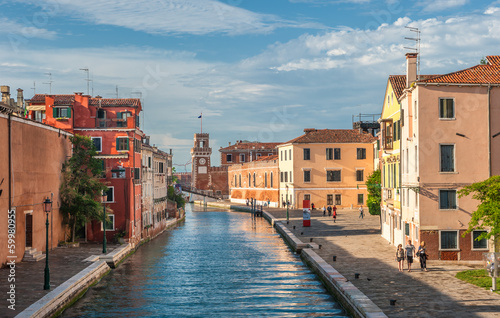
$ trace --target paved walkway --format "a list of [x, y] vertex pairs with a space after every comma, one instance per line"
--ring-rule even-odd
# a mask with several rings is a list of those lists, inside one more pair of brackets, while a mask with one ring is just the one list
[[[418, 260], [413, 264], [412, 272], [399, 272], [395, 256], [396, 247], [390, 245], [379, 234], [379, 216], [365, 215], [365, 219], [358, 219], [359, 213], [353, 210], [339, 210], [336, 224], [331, 217], [324, 217], [321, 210], [312, 211], [311, 227], [302, 227], [302, 210], [291, 210], [289, 214], [290, 223], [286, 226], [303, 242], [309, 242], [311, 237], [315, 243], [323, 245], [316, 252], [350, 281], [366, 295], [390, 317], [500, 317], [500, 295], [464, 282], [454, 277], [457, 272], [472, 268], [467, 266], [435, 261], [428, 261], [428, 272], [421, 272]], [[268, 207], [267, 211], [277, 218], [282, 219], [286, 225], [286, 210]], [[396, 300], [396, 306], [389, 305], [391, 298]], [[360, 274], [359, 279], [355, 279], [355, 272]], [[333, 255], [337, 257], [333, 263]]]
[[[9, 303], [7, 297], [10, 283], [8, 282], [9, 268], [0, 269], [0, 317], [14, 317], [35, 302], [91, 264], [92, 263], [83, 260], [92, 255], [102, 255], [102, 244], [80, 244], [80, 248], [57, 248], [49, 252], [49, 262], [51, 290], [43, 290], [44, 282], [45, 259], [38, 262], [21, 262], [16, 264], [15, 273], [15, 298], [16, 302], [15, 311], [8, 309]], [[107, 254], [119, 245], [107, 244]]]

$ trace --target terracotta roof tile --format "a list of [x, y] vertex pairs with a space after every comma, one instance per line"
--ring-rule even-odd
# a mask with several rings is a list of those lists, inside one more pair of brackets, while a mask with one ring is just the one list
[[278, 155], [273, 155], [269, 156], [263, 156], [256, 160], [253, 161], [269, 161], [278, 160]]
[[45, 97], [48, 96], [53, 96], [54, 98], [54, 105], [71, 105], [74, 101], [74, 95], [64, 94], [66, 95], [56, 95], [40, 94], [36, 94], [30, 99], [31, 103], [45, 103]]
[[422, 80], [419, 82], [428, 83], [436, 83], [471, 84], [500, 84], [500, 65], [477, 65], [470, 68], [447, 74], [436, 77], [426, 80]]
[[370, 134], [364, 132], [360, 133], [359, 130], [353, 129], [306, 129], [305, 134], [289, 141], [284, 144], [293, 143], [371, 143], [377, 139]]
[[90, 98], [88, 103], [92, 106], [131, 106], [136, 107], [140, 105], [140, 100], [137, 98], [120, 98], [116, 99], [116, 98], [112, 99], [104, 98]]
[[403, 92], [406, 87], [406, 75], [389, 75], [389, 80], [393, 89], [397, 99], [398, 99], [402, 96]]
[[486, 57], [489, 63], [489, 64], [494, 65], [500, 65], [500, 56], [496, 55], [497, 56], [488, 56]]
[[269, 143], [249, 142], [241, 142], [224, 148], [220, 148], [219, 151], [224, 152], [226, 152], [236, 150], [253, 150], [257, 151], [259, 150], [263, 151], [267, 150], [271, 150], [275, 149], [277, 145], [281, 144], [281, 142], [273, 143]]

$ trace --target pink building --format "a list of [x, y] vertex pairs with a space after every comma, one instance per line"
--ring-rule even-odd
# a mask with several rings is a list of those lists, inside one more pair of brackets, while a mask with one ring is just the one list
[[[411, 239], [418, 245], [422, 240], [426, 242], [430, 259], [453, 260], [480, 260], [483, 253], [492, 249], [492, 242], [475, 240], [482, 232], [475, 231], [462, 237], [468, 226], [472, 212], [476, 210], [478, 202], [468, 197], [458, 198], [457, 191], [466, 185], [485, 180], [491, 176], [500, 174], [500, 103], [500, 56], [487, 56], [487, 65], [477, 65], [467, 69], [448, 74], [418, 79], [414, 54], [407, 54], [408, 65], [406, 79], [406, 86], [399, 98], [402, 110], [401, 147], [401, 168], [402, 182], [401, 186], [402, 232], [404, 240]], [[382, 219], [385, 223], [390, 216], [386, 211], [382, 211]]]

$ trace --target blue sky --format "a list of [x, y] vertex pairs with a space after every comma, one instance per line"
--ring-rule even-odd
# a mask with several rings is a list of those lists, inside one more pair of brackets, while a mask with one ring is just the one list
[[[276, 142], [289, 140], [302, 134], [304, 128], [351, 128], [351, 115], [361, 113], [380, 113], [388, 75], [404, 73], [406, 48], [414, 44], [403, 38], [415, 36], [404, 26], [418, 27], [421, 31], [421, 72], [429, 74], [447, 73], [478, 64], [483, 56], [500, 54], [500, 1], [444, 0], [403, 1], [395, 0], [223, 0], [106, 0], [36, 0], [0, 1], [0, 29], [4, 30], [0, 42], [0, 84], [24, 89], [26, 98], [32, 97], [34, 81], [37, 93], [49, 93], [48, 72], [52, 74], [52, 94], [67, 94], [87, 90], [86, 75], [80, 68], [89, 68], [92, 80], [93, 94], [105, 97], [116, 97], [116, 85], [121, 98], [138, 97], [141, 91], [144, 107], [144, 130], [154, 144], [165, 150], [173, 148], [175, 165], [189, 162], [194, 133], [200, 130], [199, 114], [203, 111], [203, 131], [210, 133], [213, 150], [212, 164], [219, 164], [219, 147], [238, 140]], [[184, 166], [177, 166], [177, 171], [184, 171]]]

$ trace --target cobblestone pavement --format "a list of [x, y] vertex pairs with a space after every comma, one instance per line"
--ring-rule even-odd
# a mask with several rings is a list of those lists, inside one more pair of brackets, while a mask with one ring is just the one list
[[[16, 264], [15, 273], [15, 311], [8, 309], [9, 303], [7, 299], [10, 283], [8, 282], [9, 268], [4, 268], [0, 269], [0, 317], [14, 317], [35, 302], [91, 264], [92, 263], [83, 260], [92, 255], [102, 255], [102, 245], [96, 244], [82, 244], [77, 248], [59, 248], [49, 251], [49, 263], [51, 290], [43, 290], [44, 282], [45, 259], [37, 262], [20, 262]], [[107, 244], [107, 254], [119, 245]]]
[[[379, 235], [379, 216], [365, 215], [364, 219], [358, 219], [359, 213], [353, 210], [340, 210], [335, 224], [330, 216], [323, 217], [322, 212], [318, 210], [312, 211], [311, 227], [302, 227], [302, 210], [289, 211], [289, 229], [304, 242], [309, 242], [312, 237], [314, 242], [323, 246], [316, 252], [349, 280], [390, 317], [500, 317], [500, 295], [464, 282], [454, 277], [457, 272], [473, 268], [468, 266], [436, 261], [428, 261], [428, 272], [421, 272], [418, 260], [413, 263], [412, 271], [399, 272], [395, 256], [396, 249]], [[268, 212], [286, 223], [286, 210], [267, 208]], [[396, 300], [395, 306], [390, 305], [390, 299]], [[360, 273], [359, 279], [355, 279], [355, 273]], [[333, 261], [334, 254], [337, 258]]]

